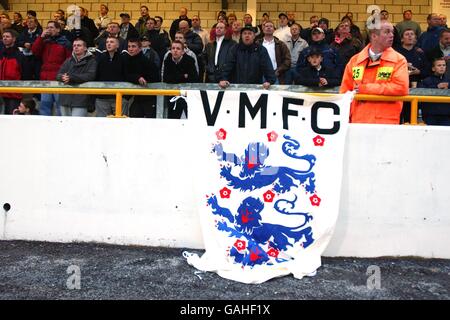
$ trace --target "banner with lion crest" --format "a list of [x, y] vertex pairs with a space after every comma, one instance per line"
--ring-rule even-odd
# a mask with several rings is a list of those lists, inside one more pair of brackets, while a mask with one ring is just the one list
[[188, 263], [200, 270], [217, 272], [222, 277], [245, 283], [260, 283], [275, 277], [292, 274], [297, 278], [315, 274], [321, 263], [321, 256], [331, 238], [338, 215], [345, 139], [348, 123], [351, 94], [323, 97], [279, 91], [254, 91], [244, 92], [227, 90], [223, 91], [187, 91], [188, 123], [198, 135], [195, 139], [196, 156], [203, 170], [197, 173], [197, 185], [199, 209], [206, 252], [200, 258], [197, 254], [185, 253]]

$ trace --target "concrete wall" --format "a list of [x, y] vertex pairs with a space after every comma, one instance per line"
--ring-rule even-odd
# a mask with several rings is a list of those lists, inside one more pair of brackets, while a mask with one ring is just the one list
[[[189, 149], [193, 142], [184, 121], [171, 120], [85, 118], [0, 116], [0, 239], [20, 239], [65, 242], [78, 241], [90, 241], [120, 244], [200, 248], [203, 244], [194, 195], [195, 170], [201, 170]], [[327, 256], [355, 256], [362, 257], [392, 255], [450, 258], [450, 171], [449, 158], [450, 128], [415, 126], [350, 125], [347, 141], [340, 212], [334, 238], [326, 252]], [[5, 202], [12, 206], [7, 214], [2, 208]]]
[[[389, 11], [391, 20], [396, 23], [402, 20], [402, 12], [407, 9], [411, 9], [414, 14], [413, 19], [426, 27], [426, 15], [431, 13], [431, 0], [297, 0], [258, 0], [256, 5], [257, 19], [261, 19], [262, 13], [268, 12], [271, 18], [277, 20], [279, 12], [292, 11], [296, 13], [296, 19], [305, 27], [309, 25], [309, 17], [314, 14], [328, 18], [333, 28], [337, 25], [338, 21], [346, 12], [350, 11], [354, 13], [355, 22], [362, 27], [368, 16], [366, 12], [369, 5], [377, 5]], [[146, 5], [149, 9], [151, 16], [160, 15], [165, 19], [163, 26], [168, 28], [173, 20], [178, 17], [179, 8], [183, 6], [189, 10], [188, 15], [200, 14], [204, 26], [210, 28], [216, 21], [216, 14], [221, 8], [221, 0], [199, 0], [191, 2], [180, 0], [143, 1], [139, 0], [113, 0], [107, 1], [85, 0], [78, 1], [64, 0], [35, 0], [31, 1], [17, 0], [10, 0], [11, 11], [19, 11], [24, 14], [29, 8], [37, 11], [39, 19], [45, 21], [52, 18], [55, 11], [60, 8], [64, 10], [71, 4], [76, 4], [89, 10], [89, 16], [94, 19], [97, 17], [100, 3], [106, 3], [110, 9], [109, 16], [119, 22], [121, 12], [129, 12], [134, 23], [140, 16], [140, 5]], [[241, 20], [247, 9], [247, 0], [229, 0], [228, 13], [234, 12]]]

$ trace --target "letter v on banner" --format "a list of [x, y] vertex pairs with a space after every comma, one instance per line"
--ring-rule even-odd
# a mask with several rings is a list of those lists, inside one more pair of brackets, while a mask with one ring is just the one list
[[[277, 91], [192, 91], [187, 92], [189, 115], [187, 126], [195, 135], [192, 153], [201, 164], [202, 171], [197, 173], [195, 189], [198, 196], [198, 209], [206, 252], [200, 257], [196, 254], [186, 253], [187, 262], [199, 270], [216, 272], [223, 277], [245, 283], [260, 283], [276, 277], [292, 273], [297, 279], [314, 274], [321, 264], [321, 255], [330, 241], [338, 215], [345, 138], [348, 126], [349, 112], [352, 93], [322, 98], [306, 94]], [[210, 101], [216, 101], [211, 112]]]
[[202, 102], [203, 108], [208, 126], [214, 126], [215, 123], [220, 109], [224, 94], [224, 92], [223, 91], [219, 91], [216, 100], [213, 111], [211, 113], [211, 110], [207, 92], [205, 91], [200, 91]]

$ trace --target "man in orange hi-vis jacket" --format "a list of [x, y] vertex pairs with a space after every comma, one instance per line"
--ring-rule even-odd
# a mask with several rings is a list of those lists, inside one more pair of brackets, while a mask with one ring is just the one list
[[[351, 58], [345, 69], [340, 89], [341, 94], [353, 89], [362, 94], [367, 94], [391, 96], [400, 95], [408, 95], [409, 89], [409, 77], [406, 59], [391, 47], [393, 42], [394, 32], [392, 24], [386, 21], [380, 21], [378, 25], [369, 30], [370, 42], [362, 51]], [[402, 107], [403, 102], [399, 101], [386, 102], [384, 101], [358, 101], [354, 100], [351, 105], [350, 118], [350, 122], [355, 123], [368, 123], [399, 124]]]

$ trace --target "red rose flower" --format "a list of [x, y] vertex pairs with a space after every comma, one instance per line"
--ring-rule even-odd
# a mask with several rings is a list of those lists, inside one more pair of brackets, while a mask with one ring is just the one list
[[243, 240], [238, 240], [234, 243], [234, 247], [239, 250], [245, 250], [246, 248], [246, 242]]
[[272, 202], [275, 196], [275, 194], [270, 190], [266, 191], [263, 195], [264, 201], [267, 202]]
[[225, 140], [226, 138], [227, 132], [222, 128], [217, 131], [216, 130], [216, 135], [218, 140]]
[[268, 141], [271, 142], [275, 142], [277, 140], [278, 136], [278, 135], [275, 131], [271, 131], [273, 132], [269, 132], [267, 135], [268, 137]]
[[315, 206], [320, 206], [321, 198], [320, 198], [315, 194], [309, 198], [312, 205]]
[[279, 253], [279, 251], [273, 248], [270, 248], [267, 253], [269, 256], [277, 258]]
[[226, 187], [225, 187], [220, 190], [220, 194], [221, 198], [230, 198], [231, 190]]
[[324, 138], [319, 135], [317, 135], [313, 140], [315, 146], [323, 146], [325, 141], [325, 138]]

